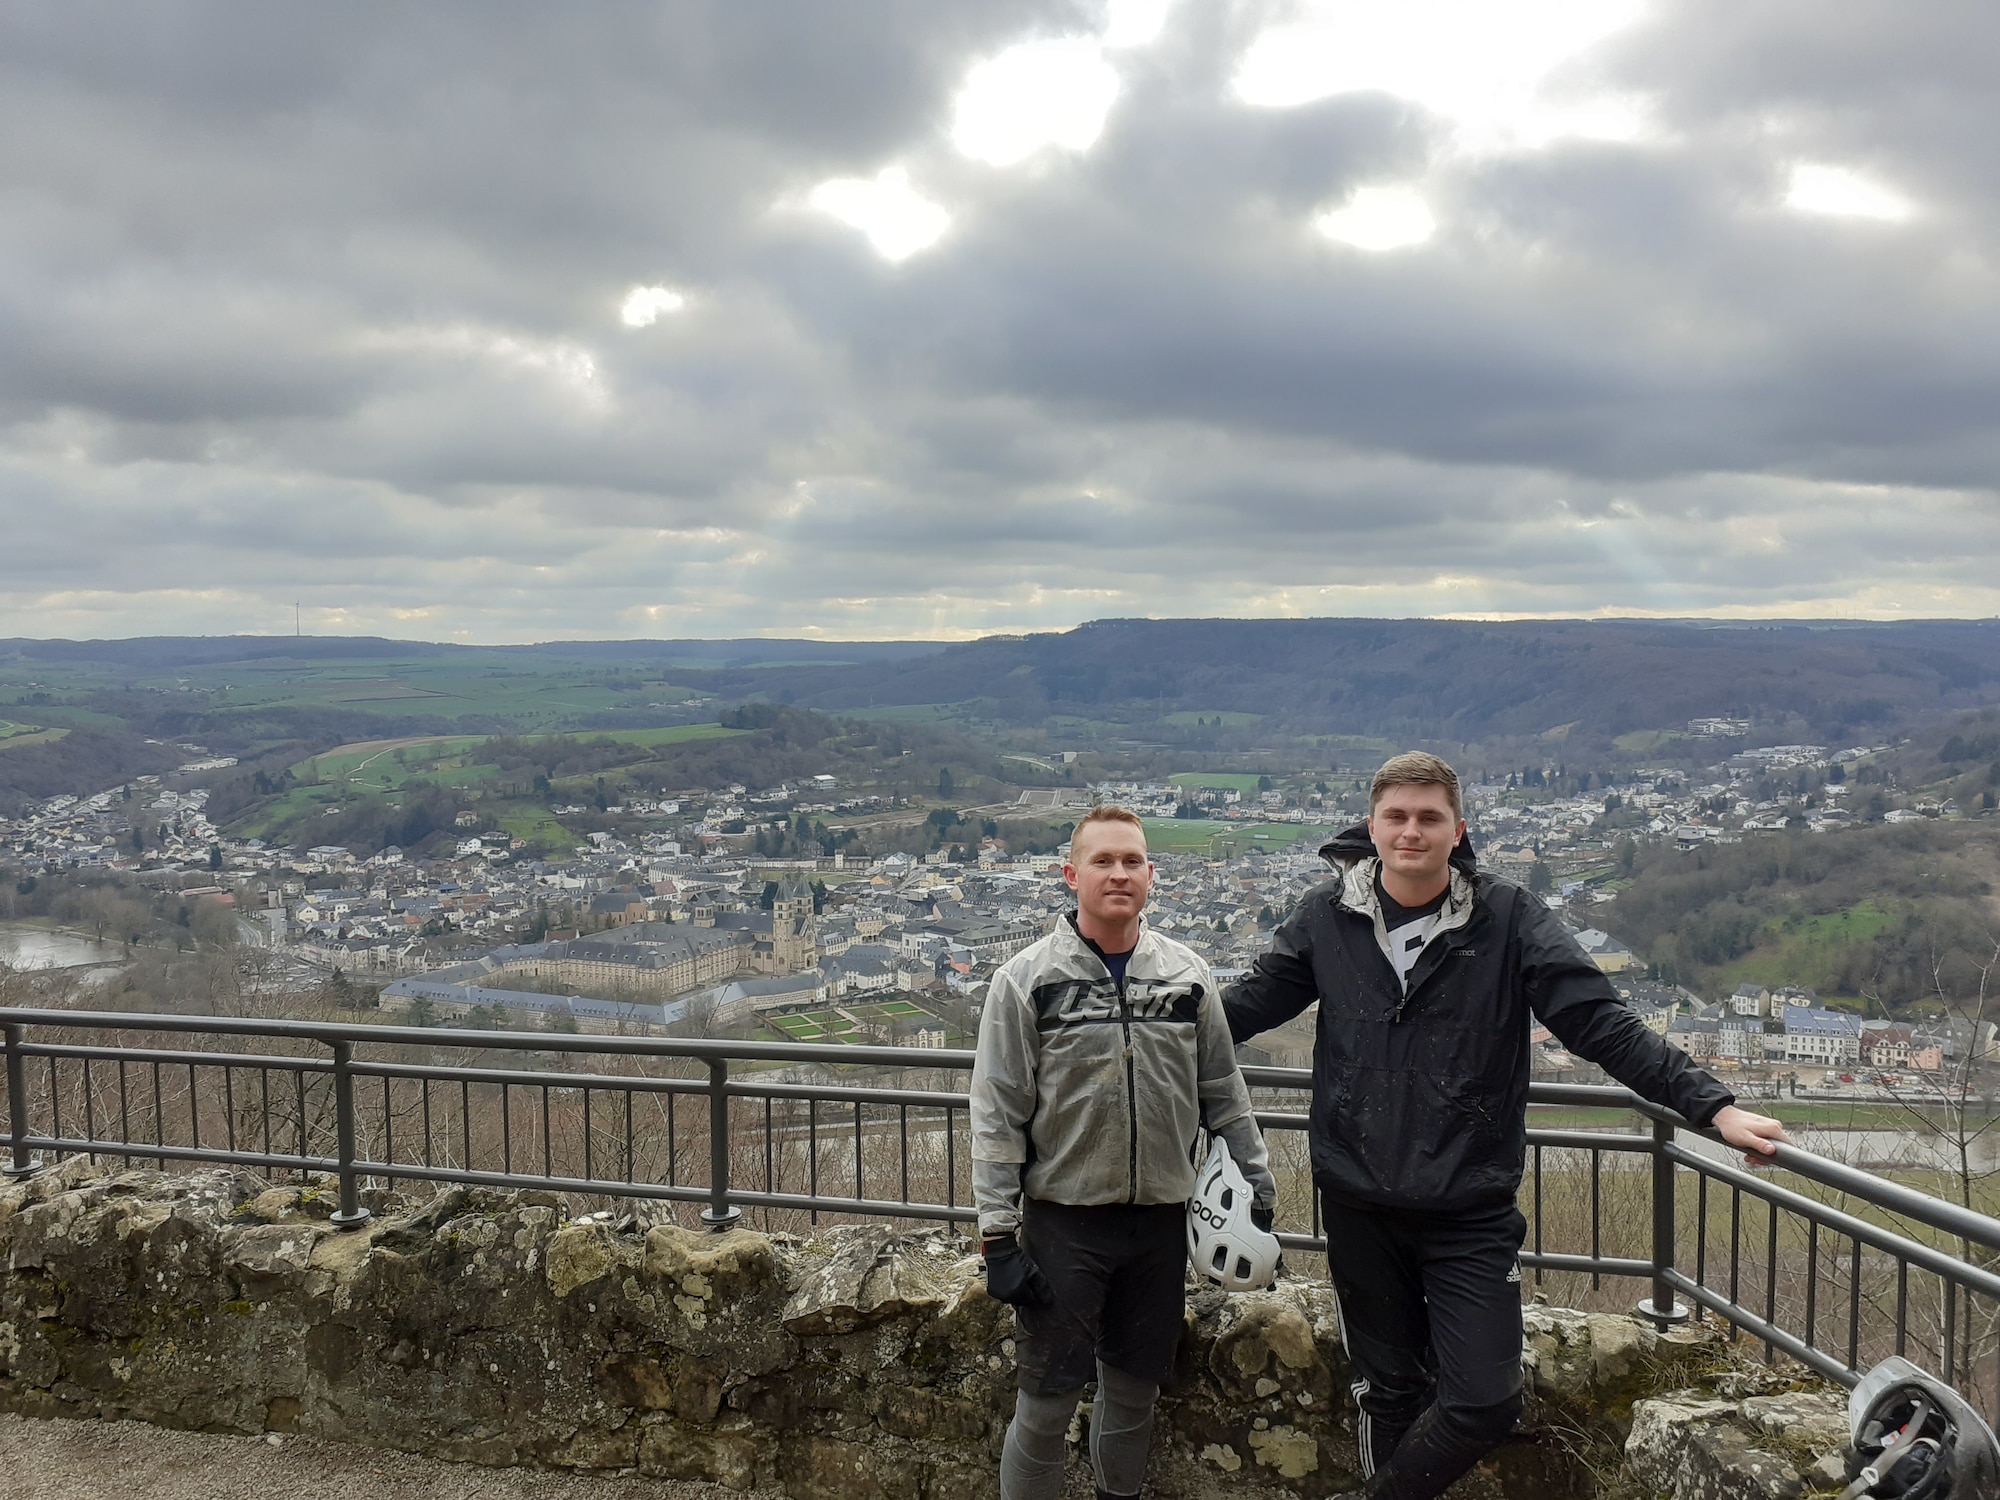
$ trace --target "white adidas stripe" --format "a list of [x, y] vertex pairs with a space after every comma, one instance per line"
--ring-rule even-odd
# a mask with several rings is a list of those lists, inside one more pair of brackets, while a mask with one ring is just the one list
[[[1372, 1448], [1372, 1420], [1361, 1399], [1373, 1388], [1364, 1375], [1351, 1384], [1350, 1389], [1356, 1401], [1357, 1413], [1357, 1436], [1360, 1465], [1364, 1479], [1371, 1479], [1375, 1472]], [[1337, 1326], [1344, 1351], [1352, 1359], [1351, 1347], [1344, 1317], [1344, 1307], [1336, 1288], [1335, 1293]]]

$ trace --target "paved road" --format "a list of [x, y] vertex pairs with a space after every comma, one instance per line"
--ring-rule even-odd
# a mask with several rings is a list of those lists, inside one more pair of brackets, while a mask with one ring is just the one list
[[704, 1484], [625, 1477], [590, 1477], [519, 1469], [495, 1470], [298, 1437], [240, 1437], [169, 1431], [134, 1422], [40, 1421], [0, 1413], [0, 1484], [9, 1500], [254, 1500], [453, 1500], [743, 1500], [744, 1494]]

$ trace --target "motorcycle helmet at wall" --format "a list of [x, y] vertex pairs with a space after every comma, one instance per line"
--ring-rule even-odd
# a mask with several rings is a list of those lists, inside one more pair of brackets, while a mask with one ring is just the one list
[[1902, 1358], [1892, 1356], [1869, 1371], [1849, 1395], [1851, 1442], [1847, 1487], [1840, 1500], [1992, 1500], [2000, 1495], [2000, 1445], [1985, 1422], [1953, 1388]]

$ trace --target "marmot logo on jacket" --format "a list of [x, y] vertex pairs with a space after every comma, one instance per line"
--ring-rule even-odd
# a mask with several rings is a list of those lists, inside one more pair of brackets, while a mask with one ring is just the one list
[[1191, 1025], [1196, 1022], [1205, 988], [1198, 983], [1127, 981], [1125, 1000], [1127, 1009], [1121, 1010], [1116, 982], [1107, 977], [1057, 980], [1036, 987], [1031, 991], [1039, 1031], [1051, 1031], [1074, 1025], [1113, 1023], [1124, 1021], [1176, 1021]]

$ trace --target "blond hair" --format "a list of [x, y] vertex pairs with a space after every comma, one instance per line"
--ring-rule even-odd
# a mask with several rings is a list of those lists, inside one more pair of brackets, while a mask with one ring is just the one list
[[1375, 772], [1370, 791], [1370, 813], [1386, 791], [1397, 786], [1442, 786], [1447, 792], [1455, 818], [1463, 820], [1463, 800], [1457, 774], [1447, 762], [1427, 752], [1411, 751], [1393, 756]]
[[1129, 809], [1114, 804], [1104, 804], [1091, 807], [1072, 829], [1071, 840], [1072, 849], [1086, 827], [1094, 823], [1118, 823], [1130, 825], [1138, 829], [1143, 840], [1145, 833], [1143, 820]]

